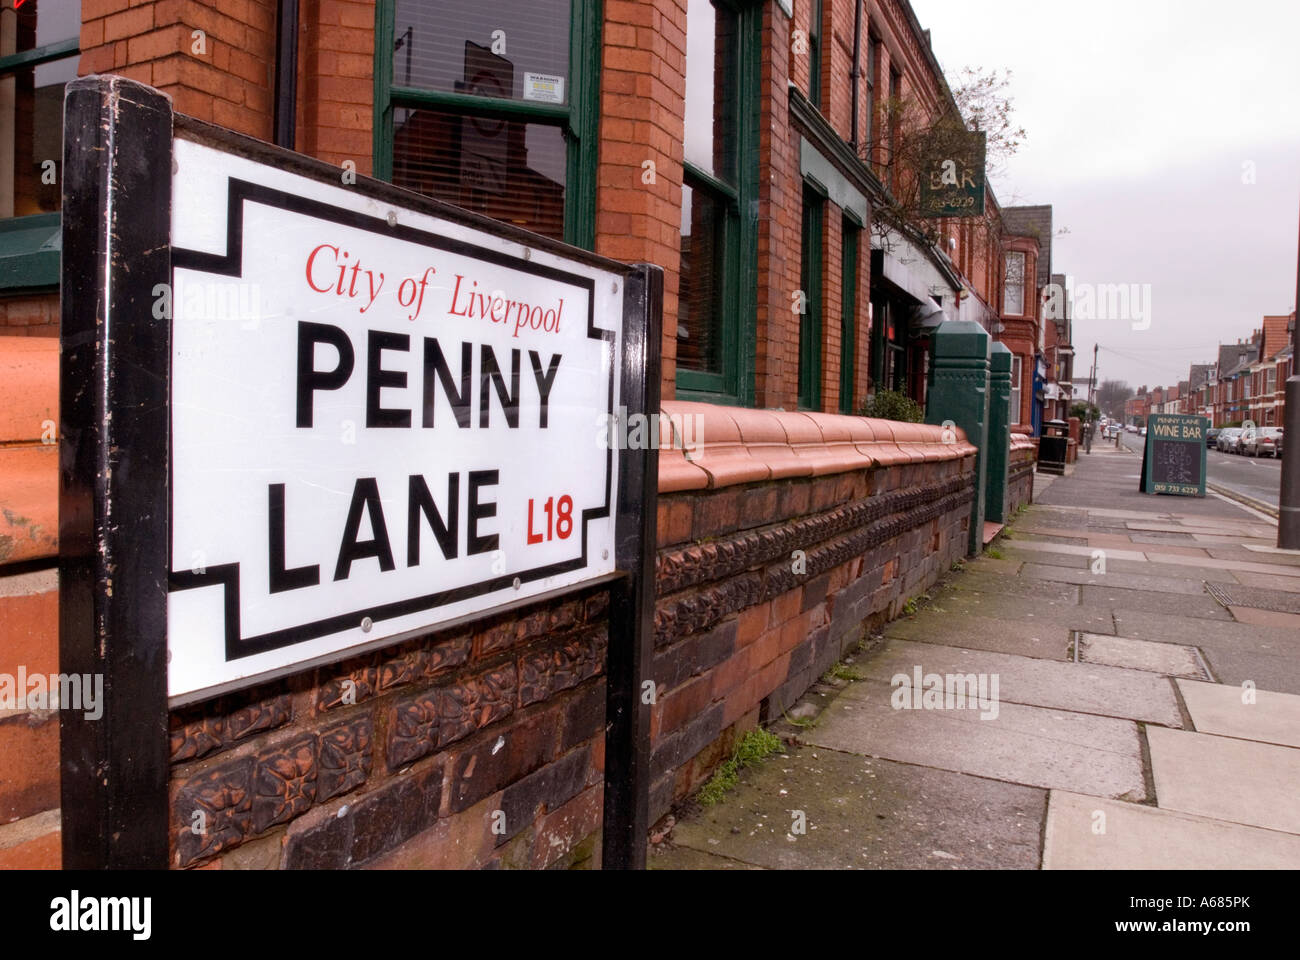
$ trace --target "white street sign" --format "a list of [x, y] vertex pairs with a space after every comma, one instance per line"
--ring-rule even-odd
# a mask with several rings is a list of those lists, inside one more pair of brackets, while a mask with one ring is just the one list
[[624, 285], [621, 275], [389, 204], [177, 138], [173, 184], [171, 587], [169, 603], [169, 694], [174, 704], [267, 677], [613, 572], [617, 453], [599, 442], [593, 424], [617, 410]]

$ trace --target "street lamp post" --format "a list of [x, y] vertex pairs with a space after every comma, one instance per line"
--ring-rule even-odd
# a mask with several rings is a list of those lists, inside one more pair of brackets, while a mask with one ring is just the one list
[[1297, 273], [1297, 318], [1293, 331], [1292, 372], [1286, 383], [1285, 396], [1285, 414], [1282, 473], [1279, 505], [1278, 546], [1284, 549], [1300, 550], [1300, 361], [1300, 276], [1300, 250], [1298, 250]]

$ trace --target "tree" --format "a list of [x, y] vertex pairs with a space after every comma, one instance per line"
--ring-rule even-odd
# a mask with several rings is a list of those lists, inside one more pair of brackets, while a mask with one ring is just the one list
[[1136, 393], [1126, 382], [1118, 380], [1107, 380], [1101, 382], [1094, 395], [1095, 400], [1100, 409], [1109, 416], [1122, 419], [1126, 401], [1133, 397]]
[[946, 249], [945, 238], [952, 235], [954, 222], [972, 225], [968, 238], [975, 261], [985, 260], [991, 252], [1001, 250], [1001, 225], [989, 208], [959, 221], [922, 217], [920, 172], [930, 169], [933, 159], [965, 151], [956, 149], [974, 130], [986, 134], [986, 177], [1000, 174], [1026, 138], [1026, 131], [1013, 122], [1013, 100], [1007, 95], [1011, 72], [966, 67], [959, 73], [956, 85], [951, 87], [945, 77], [938, 77], [937, 105], [928, 103], [915, 93], [884, 99], [878, 103], [871, 127], [874, 135], [861, 145], [861, 155], [887, 188], [887, 195], [876, 207], [871, 226], [880, 246], [889, 249], [897, 233]]
[[1072, 404], [1070, 410], [1070, 417], [1076, 417], [1082, 421], [1099, 420], [1100, 412], [1098, 408], [1095, 404], [1090, 404], [1080, 401]]

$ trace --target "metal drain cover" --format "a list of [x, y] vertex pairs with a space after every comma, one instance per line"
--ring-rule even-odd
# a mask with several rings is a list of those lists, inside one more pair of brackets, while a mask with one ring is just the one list
[[1206, 589], [1223, 607], [1239, 606], [1284, 613], [1300, 614], [1300, 594], [1283, 591], [1228, 584], [1206, 582]]

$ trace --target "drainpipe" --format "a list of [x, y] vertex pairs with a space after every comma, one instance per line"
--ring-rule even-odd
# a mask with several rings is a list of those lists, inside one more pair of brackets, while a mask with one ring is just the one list
[[278, 15], [276, 65], [276, 83], [274, 117], [274, 144], [293, 150], [296, 137], [296, 84], [298, 67], [299, 0], [278, 0]]
[[862, 4], [865, 0], [856, 0], [854, 15], [853, 68], [851, 72], [853, 95], [853, 108], [851, 112], [851, 144], [856, 154], [858, 146], [860, 97], [860, 79], [861, 75], [860, 62], [861, 20]]

